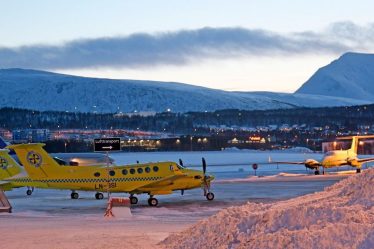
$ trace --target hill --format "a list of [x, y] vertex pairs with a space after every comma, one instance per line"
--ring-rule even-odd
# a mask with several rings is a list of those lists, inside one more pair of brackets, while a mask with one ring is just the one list
[[349, 98], [363, 100], [374, 101], [374, 54], [346, 53], [339, 58], [328, 65], [319, 69], [315, 74], [296, 91], [296, 93], [305, 94], [313, 94]]
[[372, 102], [355, 99], [330, 97], [306, 94], [294, 94], [259, 92], [231, 92], [172, 82], [143, 81], [135, 80], [119, 80], [81, 77], [34, 70], [18, 69], [1, 69], [0, 74], [0, 107], [22, 108], [43, 111], [94, 112], [104, 113], [146, 111], [160, 112], [170, 109], [175, 112], [200, 111], [211, 111], [223, 109], [259, 110], [303, 107], [315, 107], [334, 106], [357, 105], [370, 103]]

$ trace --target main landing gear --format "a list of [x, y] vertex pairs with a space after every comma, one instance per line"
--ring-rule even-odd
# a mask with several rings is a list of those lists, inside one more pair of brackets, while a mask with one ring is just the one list
[[158, 205], [158, 200], [157, 199], [152, 196], [154, 195], [150, 195], [150, 199], [149, 197], [148, 202], [149, 206], [153, 206], [154, 207]]
[[138, 198], [134, 196], [131, 194], [129, 198], [130, 200], [130, 202], [133, 206], [134, 205], [138, 203]]
[[79, 194], [77, 193], [78, 192], [72, 191], [71, 195], [71, 199], [78, 199], [79, 198]]
[[95, 194], [95, 198], [98, 200], [100, 200], [104, 198], [104, 197], [103, 193], [98, 192]]
[[[149, 199], [148, 200], [148, 205], [151, 206], [156, 206], [158, 205], [158, 201], [157, 199], [152, 196], [154, 195], [150, 195]], [[133, 206], [134, 205], [138, 203], [138, 198], [136, 197], [132, 194], [130, 194], [130, 198], [129, 196], [130, 202]]]

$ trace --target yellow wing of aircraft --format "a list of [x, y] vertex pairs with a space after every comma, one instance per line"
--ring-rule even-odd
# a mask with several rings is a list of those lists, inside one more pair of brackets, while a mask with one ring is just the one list
[[347, 150], [336, 150], [330, 151], [325, 153], [321, 161], [318, 161], [314, 159], [307, 159], [304, 161], [299, 162], [273, 161], [269, 160], [271, 164], [298, 164], [303, 165], [308, 168], [314, 170], [316, 175], [320, 174], [320, 167], [322, 167], [324, 175], [324, 169], [327, 168], [338, 167], [347, 165], [356, 168], [356, 172], [360, 174], [361, 170], [362, 164], [374, 161], [374, 158], [358, 158], [357, 151], [359, 143], [359, 139], [365, 139], [374, 138], [374, 135], [366, 135], [364, 136], [357, 136], [341, 137], [337, 138], [338, 140], [347, 139], [351, 139], [352, 141], [351, 148]]
[[22, 144], [20, 145], [11, 145], [7, 147], [13, 149], [30, 177], [35, 182], [39, 182], [45, 184], [50, 188], [59, 189], [67, 189], [72, 190], [71, 198], [76, 200], [79, 196], [76, 190], [91, 191], [97, 191], [95, 196], [98, 200], [103, 198], [102, 192], [108, 191], [113, 192], [123, 192], [130, 193], [130, 200], [132, 204], [136, 204], [139, 200], [133, 195], [145, 193], [149, 195], [148, 204], [151, 206], [158, 206], [158, 201], [153, 195], [170, 194], [177, 189], [182, 191], [190, 189], [204, 187], [204, 194], [208, 200], [214, 200], [214, 195], [210, 190], [210, 183], [215, 177], [206, 174], [206, 163], [203, 159], [203, 171], [187, 169], [174, 162], [163, 162], [140, 164], [121, 166], [110, 166], [109, 168], [104, 165], [98, 166], [89, 166], [81, 167], [66, 165], [67, 166], [59, 165], [43, 148], [44, 144]]
[[45, 188], [48, 186], [40, 182], [36, 182], [32, 180], [16, 161], [8, 154], [10, 150], [4, 149], [0, 149], [0, 189], [5, 190], [10, 190], [14, 188], [24, 187], [28, 187], [27, 195], [31, 195], [34, 187]]

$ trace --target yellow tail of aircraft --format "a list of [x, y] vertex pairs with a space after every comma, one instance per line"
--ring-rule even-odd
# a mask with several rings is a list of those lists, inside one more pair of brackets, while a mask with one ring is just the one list
[[9, 153], [9, 150], [5, 149], [0, 149], [0, 180], [14, 176], [20, 173], [21, 173], [22, 170], [20, 166], [8, 153]]
[[25, 144], [21, 145], [11, 145], [7, 147], [15, 150], [20, 161], [25, 168], [27, 172], [31, 178], [36, 178], [40, 179], [44, 178], [57, 176], [59, 171], [62, 167], [41, 147], [45, 144]]
[[125, 192], [130, 194], [130, 200], [132, 204], [136, 204], [138, 200], [135, 194], [149, 194], [148, 204], [151, 206], [157, 206], [158, 202], [154, 195], [170, 194], [174, 191], [179, 191], [183, 194], [185, 190], [203, 187], [206, 199], [210, 201], [214, 199], [214, 195], [210, 190], [210, 183], [215, 177], [206, 174], [206, 164], [203, 158], [203, 171], [188, 169], [174, 162], [153, 162], [141, 164], [105, 167], [105, 165], [78, 167], [80, 166], [64, 166], [60, 165], [42, 148], [45, 144], [22, 144], [20, 145], [10, 145], [8, 148], [14, 149], [19, 159], [24, 166], [32, 181], [39, 183], [46, 184], [48, 188], [73, 190], [70, 198], [75, 199], [80, 198], [76, 190], [89, 191], [96, 191], [95, 195], [96, 199], [103, 199], [103, 192]]

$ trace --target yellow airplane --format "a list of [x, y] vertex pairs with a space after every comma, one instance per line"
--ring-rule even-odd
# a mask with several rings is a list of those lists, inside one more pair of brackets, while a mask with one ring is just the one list
[[210, 201], [214, 199], [214, 195], [210, 190], [210, 183], [215, 177], [206, 174], [206, 164], [203, 158], [203, 171], [187, 169], [174, 162], [162, 162], [106, 167], [105, 165], [80, 167], [67, 165], [59, 165], [43, 148], [44, 144], [39, 143], [35, 144], [29, 144], [11, 145], [7, 147], [14, 150], [29, 176], [32, 181], [46, 185], [50, 188], [57, 189], [67, 189], [72, 190], [71, 199], [78, 199], [79, 197], [77, 190], [90, 191], [96, 191], [96, 198], [101, 200], [104, 196], [102, 192], [108, 191], [111, 192], [123, 192], [130, 193], [130, 200], [131, 204], [138, 204], [138, 199], [133, 195], [145, 193], [149, 195], [148, 204], [151, 206], [158, 206], [158, 201], [153, 195], [161, 195], [170, 194], [176, 190], [181, 190], [182, 194], [185, 190], [203, 187], [206, 199]]
[[365, 136], [358, 136], [342, 137], [336, 138], [340, 140], [345, 139], [352, 139], [352, 143], [350, 149], [346, 150], [336, 150], [330, 151], [325, 153], [321, 161], [318, 161], [314, 159], [307, 159], [301, 162], [284, 162], [286, 161], [278, 162], [273, 162], [270, 158], [269, 163], [282, 164], [296, 164], [305, 165], [307, 168], [315, 170], [315, 175], [320, 175], [320, 166], [323, 170], [323, 175], [325, 172], [325, 168], [330, 168], [335, 167], [346, 166], [347, 165], [356, 168], [356, 172], [359, 173], [361, 172], [362, 164], [374, 161], [374, 158], [357, 158], [357, 150], [359, 142], [359, 139], [363, 139], [374, 138], [374, 135], [367, 135]]
[[27, 195], [31, 195], [33, 191], [34, 187], [43, 188], [48, 188], [47, 185], [40, 182], [36, 182], [32, 180], [17, 162], [8, 154], [10, 150], [4, 149], [0, 149], [0, 189], [7, 191], [14, 189], [12, 188], [26, 187], [28, 188], [26, 192]]

